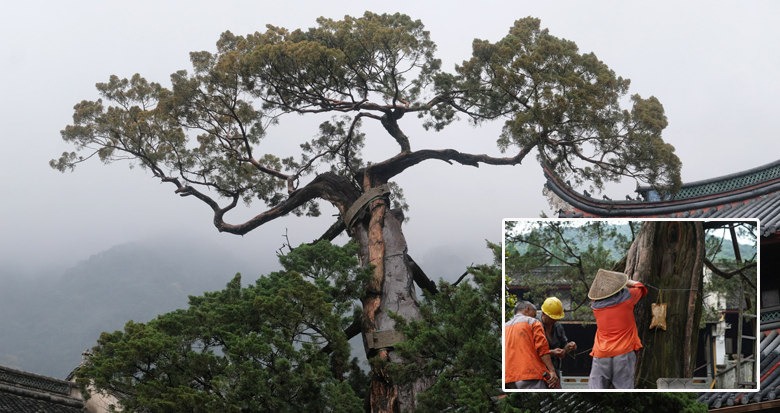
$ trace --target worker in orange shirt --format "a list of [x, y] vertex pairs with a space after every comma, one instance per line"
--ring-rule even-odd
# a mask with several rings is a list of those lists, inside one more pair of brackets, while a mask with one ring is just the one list
[[637, 353], [642, 347], [637, 331], [634, 315], [634, 308], [639, 299], [648, 294], [644, 284], [628, 279], [627, 274], [599, 269], [588, 294], [589, 298], [593, 300], [591, 304], [597, 325], [597, 330], [591, 355], [593, 359], [588, 385], [588, 389], [609, 389], [611, 384], [615, 389], [633, 389]]
[[[507, 389], [537, 389], [554, 388], [559, 384], [559, 379], [552, 364], [549, 349], [542, 322], [536, 319], [536, 308], [530, 303], [526, 301], [519, 301], [515, 308], [515, 316], [505, 324], [505, 380]], [[545, 379], [545, 373], [549, 374], [549, 378]]]

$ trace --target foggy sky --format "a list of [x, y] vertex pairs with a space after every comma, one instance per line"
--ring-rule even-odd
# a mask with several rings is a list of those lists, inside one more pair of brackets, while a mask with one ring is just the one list
[[[78, 166], [74, 172], [62, 174], [49, 168], [48, 161], [73, 148], [62, 141], [58, 132], [71, 122], [73, 104], [98, 98], [94, 83], [106, 82], [111, 74], [129, 78], [135, 73], [167, 86], [170, 73], [190, 68], [189, 51], [214, 50], [219, 34], [227, 29], [239, 35], [265, 30], [266, 23], [291, 29], [313, 27], [318, 16], [340, 19], [345, 15], [360, 16], [367, 9], [377, 13], [404, 13], [423, 22], [436, 44], [446, 72], [470, 56], [472, 39], [501, 40], [516, 19], [534, 15], [555, 36], [575, 41], [582, 52], [593, 52], [620, 76], [632, 79], [630, 93], [657, 97], [664, 105], [669, 124], [663, 135], [683, 162], [682, 179], [688, 182], [744, 170], [777, 160], [780, 147], [775, 119], [779, 108], [780, 26], [776, 24], [780, 5], [769, 2], [596, 2], [488, 1], [472, 2], [252, 1], [168, 1], [162, 5], [151, 1], [17, 2], [4, 6], [4, 23], [0, 28], [0, 138], [3, 144], [0, 154], [0, 275], [64, 268], [117, 244], [174, 234], [226, 248], [266, 272], [276, 267], [275, 252], [288, 237], [294, 245], [317, 238], [334, 220], [335, 209], [323, 204], [323, 216], [316, 218], [285, 217], [263, 226], [243, 237], [216, 232], [210, 209], [199, 201], [174, 195], [172, 184], [162, 184], [138, 168], [130, 170], [127, 163], [103, 165], [96, 159]], [[521, 166], [476, 168], [430, 161], [410, 169], [397, 178], [411, 207], [405, 230], [410, 253], [432, 277], [457, 278], [465, 265], [490, 261], [484, 240], [501, 241], [502, 218], [534, 218], [550, 210], [542, 194], [544, 178], [533, 152]], [[465, 152], [499, 155], [496, 145], [500, 122], [473, 129], [462, 120], [440, 132], [424, 132], [414, 120], [401, 123], [414, 149], [452, 147]], [[317, 123], [291, 114], [270, 130], [260, 150], [283, 156], [314, 136]], [[367, 126], [366, 161], [384, 160], [398, 152], [397, 144], [379, 129]], [[263, 210], [261, 202], [225, 217], [229, 223], [239, 223]], [[604, 192], [615, 200], [633, 192], [635, 181], [626, 180]]]

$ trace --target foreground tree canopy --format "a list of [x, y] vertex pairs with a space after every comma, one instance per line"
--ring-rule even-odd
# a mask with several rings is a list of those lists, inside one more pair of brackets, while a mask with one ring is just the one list
[[[62, 172], [95, 155], [106, 163], [129, 159], [175, 187], [177, 195], [198, 199], [213, 210], [213, 223], [220, 232], [244, 234], [287, 214], [319, 216], [319, 199], [336, 206], [341, 217], [322, 238], [331, 240], [345, 230], [359, 245], [362, 266], [373, 265], [373, 274], [362, 288], [362, 314], [358, 326], [366, 344], [367, 356], [405, 364], [392, 345], [372, 348], [374, 333], [394, 330], [396, 321], [387, 310], [391, 309], [407, 321], [421, 318], [412, 278], [432, 289], [432, 285], [407, 254], [400, 211], [391, 212], [388, 194], [395, 193], [395, 207], [404, 207], [400, 189], [389, 180], [423, 161], [436, 160], [465, 165], [518, 165], [535, 149], [537, 158], [563, 177], [580, 184], [586, 181], [597, 187], [625, 176], [648, 182], [664, 193], [680, 188], [680, 161], [660, 135], [667, 124], [662, 105], [653, 97], [631, 96], [631, 109], [622, 110], [618, 102], [628, 92], [629, 81], [618, 76], [593, 54], [580, 54], [575, 43], [552, 36], [533, 17], [516, 21], [505, 38], [495, 43], [475, 39], [472, 55], [451, 73], [441, 71], [435, 45], [421, 23], [401, 14], [365, 14], [360, 18], [346, 17], [340, 22], [320, 17], [315, 28], [291, 31], [271, 26], [264, 32], [240, 37], [226, 31], [217, 42], [217, 52], [191, 52], [193, 71], [172, 73], [170, 89], [136, 75], [129, 80], [114, 76], [97, 86], [102, 99], [76, 104], [73, 124], [62, 130], [62, 138], [77, 148], [50, 163]], [[508, 157], [465, 153], [453, 148], [415, 150], [400, 121], [408, 112], [424, 119], [423, 128], [440, 131], [461, 115], [476, 125], [492, 120], [505, 120], [497, 145]], [[296, 139], [301, 149], [299, 156], [282, 157], [262, 141], [287, 114], [333, 114], [333, 119], [321, 123], [314, 140]], [[433, 384], [422, 379], [403, 387], [390, 382], [377, 363], [371, 373], [370, 397], [372, 411], [411, 410], [415, 405], [416, 395]], [[377, 163], [363, 162], [361, 151], [365, 143], [362, 122], [378, 122], [400, 149]], [[248, 205], [258, 199], [268, 208], [243, 223], [229, 223], [225, 216], [242, 201]]]
[[242, 289], [240, 274], [229, 282], [225, 290], [190, 298], [189, 308], [162, 315], [146, 324], [129, 321], [123, 331], [102, 334], [89, 364], [77, 371], [79, 382], [84, 388], [90, 385], [119, 397], [124, 412], [180, 412], [341, 411], [361, 411], [367, 378], [354, 360], [349, 359], [350, 350], [343, 330], [353, 319], [353, 301], [360, 298], [360, 285], [370, 273], [358, 266], [356, 243], [338, 247], [324, 241], [312, 246], [302, 246], [280, 260], [285, 270], [260, 278], [255, 284]]
[[[190, 298], [189, 308], [162, 315], [146, 324], [129, 321], [123, 331], [102, 334], [89, 363], [77, 370], [78, 383], [85, 389], [91, 385], [116, 396], [124, 412], [293, 412], [307, 411], [365, 412], [368, 378], [351, 354], [343, 329], [353, 317], [351, 304], [361, 293], [355, 287], [371, 274], [359, 266], [354, 242], [341, 247], [322, 241], [312, 246], [302, 245], [280, 259], [284, 269], [261, 278], [254, 284], [242, 289], [240, 276], [236, 276], [224, 290]], [[469, 268], [469, 277], [456, 284], [440, 282], [437, 294], [427, 294], [421, 304], [419, 321], [398, 320], [407, 340], [397, 345], [397, 352], [416, 363], [387, 365], [383, 369], [396, 383], [407, 384], [422, 378], [436, 382], [418, 395], [415, 411], [513, 412], [566, 411], [643, 412], [651, 407], [653, 412], [706, 412], [706, 406], [695, 402], [696, 393], [583, 393], [560, 395], [552, 393], [515, 393], [501, 397], [501, 247], [491, 244], [496, 259], [493, 264]], [[375, 358], [372, 363], [384, 363], [383, 359]]]

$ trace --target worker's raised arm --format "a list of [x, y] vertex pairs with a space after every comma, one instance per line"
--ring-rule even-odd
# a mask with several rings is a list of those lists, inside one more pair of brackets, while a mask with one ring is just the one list
[[647, 288], [640, 282], [633, 280], [629, 279], [626, 283], [626, 287], [628, 287], [631, 292], [632, 297], [635, 301], [647, 295]]

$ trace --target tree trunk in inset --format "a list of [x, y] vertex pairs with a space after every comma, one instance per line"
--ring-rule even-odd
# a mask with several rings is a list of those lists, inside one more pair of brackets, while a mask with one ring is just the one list
[[[384, 199], [377, 199], [369, 204], [369, 217], [356, 225], [353, 236], [361, 245], [360, 254], [362, 265], [375, 265], [374, 273], [366, 288], [366, 295], [363, 301], [362, 332], [368, 358], [378, 356], [389, 362], [405, 362], [390, 349], [369, 350], [367, 336], [374, 332], [393, 330], [396, 323], [389, 317], [388, 310], [398, 314], [409, 320], [419, 320], [419, 307], [413, 281], [413, 274], [407, 258], [407, 245], [401, 229], [401, 222], [389, 209]], [[429, 387], [430, 383], [420, 380], [409, 386], [401, 386], [393, 383], [380, 367], [372, 366], [370, 389], [369, 394], [372, 413], [389, 412], [408, 412], [414, 409], [416, 395]]]
[[[658, 378], [691, 378], [695, 369], [696, 349], [698, 342], [699, 321], [702, 314], [704, 232], [701, 222], [669, 221], [646, 221], [642, 226], [625, 259], [625, 268], [616, 268], [628, 274], [629, 278], [643, 283], [648, 289], [648, 295], [637, 303], [635, 313], [638, 331], [643, 347], [638, 356], [635, 384], [635, 388], [656, 388]], [[666, 330], [657, 328], [649, 329], [652, 319], [651, 307], [652, 303], [667, 303]]]

